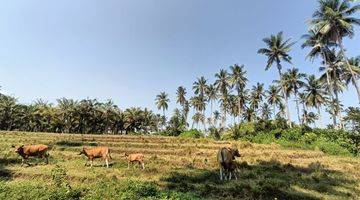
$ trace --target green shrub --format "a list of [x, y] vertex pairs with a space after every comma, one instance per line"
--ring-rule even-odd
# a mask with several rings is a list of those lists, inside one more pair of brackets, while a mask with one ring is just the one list
[[283, 138], [290, 141], [297, 141], [301, 139], [299, 138], [301, 138], [303, 134], [302, 133], [302, 129], [300, 128], [293, 128], [291, 129], [287, 129], [287, 130], [283, 132], [282, 137]]
[[189, 138], [201, 138], [205, 136], [199, 131], [195, 129], [192, 129], [181, 133], [180, 136], [180, 137]]
[[308, 132], [310, 133], [305, 133], [301, 139], [304, 143], [308, 144], [312, 144], [313, 143], [317, 140], [318, 136], [314, 133], [312, 132]]
[[318, 139], [320, 140], [315, 141], [313, 145], [314, 145], [315, 148], [317, 148], [323, 152], [327, 154], [333, 155], [350, 156], [351, 154], [347, 149], [334, 142], [330, 142], [323, 139]]

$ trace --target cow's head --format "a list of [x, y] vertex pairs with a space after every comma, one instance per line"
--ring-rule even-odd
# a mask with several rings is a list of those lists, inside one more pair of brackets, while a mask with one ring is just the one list
[[11, 147], [15, 149], [14, 152], [19, 154], [23, 153], [23, 149], [24, 145], [18, 146], [11, 145], [13, 146]]
[[124, 153], [124, 157], [128, 157], [130, 155], [128, 153]]
[[83, 148], [78, 155], [86, 154], [85, 153], [85, 147], [83, 147]]
[[234, 158], [235, 157], [241, 157], [241, 155], [236, 145], [233, 145], [231, 148], [231, 152]]

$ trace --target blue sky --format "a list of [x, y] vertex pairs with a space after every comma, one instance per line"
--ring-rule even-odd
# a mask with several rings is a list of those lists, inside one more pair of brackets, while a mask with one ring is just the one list
[[[251, 86], [257, 82], [271, 83], [277, 76], [276, 70], [264, 71], [266, 58], [256, 53], [263, 45], [262, 39], [281, 30], [295, 41], [300, 40], [294, 47], [292, 53], [294, 66], [307, 73], [317, 73], [319, 65], [305, 60], [306, 50], [302, 50], [300, 37], [307, 31], [306, 22], [316, 7], [316, 1], [310, 0], [297, 1], [283, 0], [272, 1], [268, 0], [246, 1], [233, 0], [221, 1], [199, 0], [109, 0], [105, 1], [83, 0], [64, 0], [58, 1], [36, 0], [12, 0], [2, 2], [0, 9], [0, 83], [3, 92], [17, 96], [20, 102], [30, 103], [38, 97], [53, 102], [62, 97], [81, 99], [89, 97], [104, 100], [111, 98], [122, 108], [134, 106], [148, 107], [155, 110], [154, 99], [159, 92], [164, 91], [169, 93], [172, 100], [169, 111], [175, 108], [175, 91], [178, 86], [183, 85], [189, 89], [197, 76], [205, 76], [212, 82], [214, 73], [235, 63], [245, 64]], [[357, 35], [351, 40], [345, 40], [349, 56], [360, 55], [360, 29], [356, 28]], [[348, 107], [357, 105], [355, 91], [352, 87], [342, 97], [343, 104]], [[291, 64], [283, 67], [290, 68]]]

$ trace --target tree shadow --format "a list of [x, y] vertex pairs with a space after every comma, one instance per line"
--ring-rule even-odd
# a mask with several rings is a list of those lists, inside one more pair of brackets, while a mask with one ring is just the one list
[[165, 183], [165, 188], [169, 190], [173, 190], [181, 192], [192, 192], [204, 198], [215, 199], [307, 199], [319, 199], [313, 193], [330, 195], [343, 198], [356, 198], [360, 193], [356, 186], [356, 181], [347, 179], [341, 172], [328, 170], [323, 167], [320, 163], [311, 163], [307, 168], [296, 167], [290, 164], [284, 165], [277, 161], [261, 161], [255, 165], [249, 165], [245, 162], [240, 163], [240, 171], [238, 176], [239, 180], [223, 181], [219, 181], [219, 172], [216, 170], [178, 170], [169, 174], [162, 179]]
[[21, 160], [20, 160], [16, 158], [0, 158], [0, 180], [9, 180], [13, 177], [13, 173], [6, 167], [9, 165], [17, 164], [21, 164]]

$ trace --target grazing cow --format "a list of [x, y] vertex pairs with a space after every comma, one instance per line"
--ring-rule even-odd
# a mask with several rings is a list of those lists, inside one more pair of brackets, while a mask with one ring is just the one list
[[124, 154], [126, 158], [128, 161], [128, 170], [130, 167], [130, 163], [132, 164], [136, 162], [138, 163], [141, 168], [142, 166], [143, 171], [145, 169], [144, 162], [144, 155], [142, 154], [128, 154], [126, 153]]
[[89, 160], [90, 162], [91, 168], [93, 165], [93, 160], [96, 158], [100, 158], [104, 159], [106, 164], [107, 168], [109, 167], [109, 163], [108, 159], [110, 158], [111, 160], [112, 158], [110, 154], [110, 149], [107, 147], [99, 147], [89, 148], [83, 147], [82, 151], [78, 154], [80, 155], [84, 154], [88, 159], [85, 164], [86, 167], [88, 163]]
[[47, 151], [48, 151], [49, 147], [46, 145], [38, 144], [40, 145], [28, 145], [26, 146], [22, 145], [17, 147], [13, 146], [11, 147], [15, 148], [15, 152], [19, 154], [22, 158], [22, 162], [21, 166], [25, 165], [25, 161], [27, 165], [30, 166], [30, 163], [26, 162], [29, 157], [36, 157], [43, 158], [45, 159], [45, 163], [47, 164], [49, 163], [48, 158], [49, 155]]
[[233, 145], [231, 148], [226, 147], [219, 149], [217, 156], [218, 164], [219, 162], [220, 172], [220, 180], [223, 180], [223, 175], [226, 181], [227, 177], [228, 173], [229, 175], [229, 179], [231, 179], [231, 174], [232, 172], [233, 174], [237, 167], [235, 161], [234, 163], [235, 157], [239, 157], [241, 156], [236, 146]]

